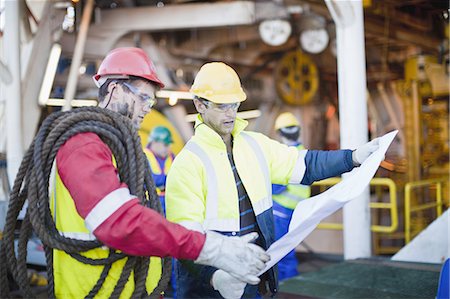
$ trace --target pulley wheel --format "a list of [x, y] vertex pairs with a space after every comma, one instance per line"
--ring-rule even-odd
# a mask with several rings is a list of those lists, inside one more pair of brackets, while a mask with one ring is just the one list
[[318, 71], [316, 66], [310, 58], [310, 57], [300, 51], [291, 51], [284, 55], [277, 66], [275, 71], [276, 89], [281, 99], [286, 103], [292, 105], [303, 105], [308, 103], [312, 100], [318, 89]]

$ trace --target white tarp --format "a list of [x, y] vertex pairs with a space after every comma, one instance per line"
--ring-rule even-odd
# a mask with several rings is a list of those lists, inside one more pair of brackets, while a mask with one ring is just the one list
[[305, 239], [316, 227], [322, 220], [344, 206], [346, 203], [360, 195], [369, 184], [376, 172], [380, 164], [384, 159], [386, 151], [399, 130], [397, 130], [380, 137], [379, 145], [379, 149], [370, 155], [360, 167], [356, 168], [344, 177], [342, 181], [324, 192], [308, 199], [300, 202], [296, 207], [293, 214], [288, 233], [271, 245], [267, 251], [270, 255], [271, 259], [266, 265], [265, 269], [258, 274], [260, 275], [268, 270]]

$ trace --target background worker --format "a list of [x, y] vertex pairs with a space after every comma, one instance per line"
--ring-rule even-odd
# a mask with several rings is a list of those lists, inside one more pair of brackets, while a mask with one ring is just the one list
[[[272, 184], [272, 191], [273, 207], [275, 231], [275, 239], [277, 240], [287, 233], [293, 212], [298, 202], [302, 200], [310, 197], [311, 191], [309, 186], [301, 185], [286, 185]], [[298, 151], [306, 149], [300, 141], [300, 134], [301, 130], [300, 125], [296, 117], [291, 112], [284, 112], [278, 116], [275, 122], [275, 129], [283, 144], [295, 147]], [[297, 267], [298, 263], [294, 249], [278, 262], [278, 277], [280, 281], [294, 276], [298, 275]]]
[[157, 188], [157, 193], [161, 202], [162, 207], [165, 215], [165, 187], [167, 174], [175, 157], [175, 155], [171, 152], [170, 147], [173, 142], [172, 135], [169, 129], [164, 126], [158, 126], [153, 128], [148, 138], [148, 143], [144, 151], [149, 162], [155, 184]]
[[[171, 151], [170, 147], [173, 142], [172, 135], [169, 129], [164, 126], [155, 126], [149, 134], [147, 146], [143, 149], [149, 162], [157, 193], [163, 209], [164, 215], [166, 215], [165, 202], [165, 192], [166, 178], [175, 156]], [[172, 260], [172, 272], [170, 281], [171, 291], [167, 290], [166, 295], [176, 298], [176, 282], [174, 262]]]
[[[378, 140], [373, 141], [356, 150], [322, 151], [298, 150], [275, 141], [260, 133], [245, 131], [248, 122], [236, 117], [238, 107], [246, 98], [237, 73], [229, 66], [220, 62], [212, 62], [202, 66], [198, 73], [190, 90], [194, 96], [194, 105], [199, 114], [195, 123], [195, 134], [177, 156], [167, 177], [166, 192], [166, 204], [167, 218], [188, 228], [200, 231], [216, 231], [229, 236], [242, 236], [255, 232], [260, 233], [256, 243], [266, 249], [275, 241], [271, 192], [271, 184], [310, 184], [314, 181], [338, 175], [351, 170], [356, 165], [360, 165], [370, 154], [378, 148]], [[243, 297], [254, 298], [258, 295], [270, 295], [277, 292], [276, 265], [260, 277], [261, 281], [258, 286], [249, 286], [221, 270], [214, 267], [196, 265], [188, 261], [181, 261], [177, 264], [178, 270], [177, 293], [180, 298], [237, 298]]]
[[[140, 204], [138, 199], [130, 191], [127, 185], [120, 181], [110, 148], [94, 133], [88, 132], [74, 135], [61, 146], [56, 157], [56, 185], [51, 204], [57, 229], [61, 235], [84, 240], [100, 240], [106, 246], [82, 253], [88, 257], [96, 259], [107, 257], [111, 247], [129, 255], [162, 257], [167, 256], [193, 260], [197, 263], [216, 266], [230, 272], [233, 276], [255, 284], [260, 280], [255, 275], [263, 266], [268, 257], [262, 249], [253, 244], [247, 243], [254, 237], [229, 239], [217, 234], [210, 233], [204, 234], [188, 230], [179, 225], [169, 222], [157, 212]], [[155, 102], [155, 91], [163, 86], [156, 74], [153, 64], [143, 50], [138, 48], [118, 48], [111, 51], [102, 62], [94, 79], [99, 89], [99, 107], [113, 111], [129, 118], [137, 129]], [[104, 267], [87, 265], [78, 261], [62, 251], [54, 250], [54, 279], [56, 296], [62, 298], [84, 298], [93, 289], [102, 272]], [[113, 263], [97, 296], [101, 298], [109, 298], [124, 268], [124, 258]], [[146, 285], [149, 293], [155, 285], [155, 272], [159, 274], [161, 269], [151, 268]], [[134, 279], [129, 279], [120, 296], [130, 297], [134, 289]]]

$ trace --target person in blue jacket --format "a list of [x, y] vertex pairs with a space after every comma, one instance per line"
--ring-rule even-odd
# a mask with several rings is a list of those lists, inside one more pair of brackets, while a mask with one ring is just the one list
[[[279, 239], [288, 232], [288, 228], [292, 217], [293, 212], [297, 204], [302, 200], [310, 197], [311, 191], [309, 186], [303, 185], [288, 185], [272, 184], [272, 190], [273, 208], [275, 231], [275, 237], [277, 241]], [[275, 122], [275, 129], [283, 144], [294, 147], [299, 150], [306, 149], [300, 141], [300, 134], [301, 130], [300, 125], [296, 117], [291, 112], [284, 112], [278, 116]], [[279, 272], [278, 278], [281, 281], [299, 274], [297, 269], [298, 265], [295, 250], [293, 250], [277, 263]]]

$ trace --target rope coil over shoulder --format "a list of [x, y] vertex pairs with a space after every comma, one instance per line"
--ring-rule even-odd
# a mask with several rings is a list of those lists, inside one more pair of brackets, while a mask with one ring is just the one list
[[[93, 298], [101, 288], [113, 263], [118, 260], [128, 258], [111, 296], [113, 298], [119, 297], [133, 270], [134, 272], [135, 287], [132, 298], [148, 297], [157, 299], [167, 286], [171, 273], [171, 258], [165, 258], [163, 262], [162, 276], [153, 292], [148, 296], [145, 286], [150, 258], [132, 256], [110, 249], [108, 257], [103, 259], [90, 259], [80, 254], [82, 252], [104, 246], [99, 240], [83, 241], [64, 237], [58, 231], [50, 213], [48, 187], [53, 162], [60, 147], [70, 138], [76, 134], [86, 132], [92, 132], [98, 135], [111, 150], [115, 158], [121, 181], [127, 184], [131, 193], [139, 198], [142, 205], [152, 208], [162, 214], [162, 209], [145, 155], [142, 150], [139, 137], [130, 120], [112, 111], [95, 107], [88, 107], [66, 112], [53, 113], [45, 120], [24, 157], [12, 188], [0, 252], [0, 297], [9, 297], [9, 290], [7, 274], [8, 270], [25, 298], [35, 297], [29, 285], [26, 263], [28, 241], [34, 231], [44, 244], [47, 266], [48, 282], [48, 296], [54, 299], [53, 260], [53, 249], [62, 250], [80, 262], [92, 265], [104, 266], [99, 279], [86, 298]], [[28, 199], [28, 207], [20, 228], [17, 253], [14, 248], [14, 240], [15, 232], [18, 228], [18, 215], [24, 204]]]

